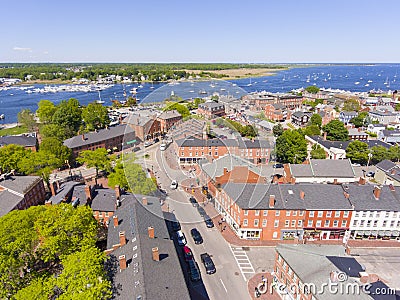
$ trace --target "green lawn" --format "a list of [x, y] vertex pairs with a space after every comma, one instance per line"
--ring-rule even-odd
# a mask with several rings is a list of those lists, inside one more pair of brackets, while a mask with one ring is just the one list
[[11, 135], [15, 135], [29, 132], [25, 126], [16, 126], [16, 127], [4, 129], [0, 129], [0, 136]]

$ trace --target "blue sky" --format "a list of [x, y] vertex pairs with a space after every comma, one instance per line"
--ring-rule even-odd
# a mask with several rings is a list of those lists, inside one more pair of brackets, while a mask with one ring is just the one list
[[255, 0], [251, 1], [219, 0], [178, 1], [172, 0], [119, 0], [112, 1], [74, 0], [65, 1], [45, 0], [1, 1], [0, 62], [251, 62], [282, 63], [299, 62], [400, 62], [400, 23], [397, 16], [400, 9], [400, 0], [373, 1], [369, 0]]

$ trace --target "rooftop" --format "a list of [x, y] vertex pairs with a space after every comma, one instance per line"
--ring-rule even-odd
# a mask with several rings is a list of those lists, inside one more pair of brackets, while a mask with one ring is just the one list
[[[322, 136], [309, 136], [309, 138], [310, 138], [324, 147], [328, 149], [332, 148], [336, 148], [346, 150], [347, 147], [350, 142], [352, 142], [351, 140], [347, 141], [334, 141], [324, 140]], [[392, 145], [382, 141], [378, 140], [367, 140], [362, 142], [366, 143], [368, 146], [368, 148], [371, 148], [375, 146], [382, 146], [388, 149], [389, 149]]]
[[37, 176], [9, 176], [5, 179], [0, 181], [0, 187], [2, 187], [15, 193], [21, 194], [22, 196], [28, 192], [33, 185], [37, 184], [38, 181], [42, 180], [41, 177]]
[[355, 178], [355, 173], [351, 164], [350, 159], [337, 160], [317, 159], [309, 159], [309, 164], [289, 164], [292, 176], [296, 178], [303, 177], [316, 177]]
[[178, 111], [174, 110], [169, 110], [171, 111], [165, 111], [161, 113], [158, 117], [158, 119], [162, 119], [166, 120], [167, 119], [181, 117], [181, 115]]
[[0, 217], [4, 216], [5, 215], [11, 211], [20, 203], [24, 196], [20, 196], [10, 192], [6, 190], [2, 191], [0, 191]]
[[18, 136], [1, 136], [0, 139], [0, 147], [3, 146], [7, 145], [12, 144], [20, 145], [26, 147], [32, 147], [36, 146], [37, 142], [37, 141], [36, 137], [32, 136], [20, 135]]

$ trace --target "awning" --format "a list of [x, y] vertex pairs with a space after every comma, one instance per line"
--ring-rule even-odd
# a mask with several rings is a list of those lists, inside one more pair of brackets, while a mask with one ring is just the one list
[[367, 236], [371, 235], [371, 231], [370, 230], [366, 230], [364, 233], [364, 235], [368, 235]]
[[357, 231], [357, 235], [362, 235], [360, 236], [364, 235], [364, 231], [360, 230], [361, 231]]
[[385, 231], [385, 236], [391, 236], [392, 232], [390, 230], [386, 230], [388, 231]]
[[378, 236], [383, 237], [381, 236], [385, 236], [385, 231], [381, 230], [378, 231]]
[[392, 232], [392, 236], [399, 236], [399, 231], [397, 230], [393, 230]]

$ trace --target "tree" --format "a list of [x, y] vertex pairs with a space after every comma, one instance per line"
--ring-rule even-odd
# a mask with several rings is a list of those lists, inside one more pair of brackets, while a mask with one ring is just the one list
[[272, 131], [273, 131], [273, 135], [276, 137], [278, 137], [282, 135], [284, 131], [284, 130], [281, 124], [279, 123], [276, 125], [274, 125]]
[[320, 145], [316, 144], [314, 144], [310, 153], [312, 159], [326, 159], [326, 154], [322, 147]]
[[88, 106], [82, 109], [82, 118], [85, 124], [87, 130], [92, 131], [96, 129], [100, 129], [104, 128], [108, 125], [110, 124], [110, 117], [109, 119], [107, 108], [102, 105], [102, 104], [94, 102], [95, 103], [89, 103]]
[[120, 187], [133, 193], [149, 195], [157, 189], [155, 184], [152, 179], [147, 177], [145, 172], [139, 164], [133, 163], [136, 159], [134, 153], [129, 155], [124, 155], [123, 160], [119, 161], [113, 171], [108, 177], [110, 186], [114, 187], [115, 185], [119, 185]]
[[366, 112], [360, 112], [357, 117], [352, 118], [350, 121], [356, 128], [362, 127], [366, 125], [366, 118], [368, 115], [368, 113]]
[[395, 110], [398, 111], [400, 111], [400, 103], [397, 103], [395, 106]]
[[316, 86], [309, 86], [305, 88], [306, 91], [313, 94], [317, 94], [318, 93], [320, 89]]
[[108, 156], [107, 150], [103, 148], [99, 148], [95, 150], [88, 150], [82, 151], [79, 155], [76, 160], [80, 163], [82, 164], [86, 164], [87, 167], [95, 167], [96, 171], [96, 175], [95, 180], [97, 186], [97, 183], [98, 173], [100, 169], [107, 171], [111, 170], [111, 161], [110, 156]]
[[54, 137], [47, 137], [42, 140], [42, 142], [40, 145], [40, 152], [45, 152], [49, 155], [53, 154], [54, 155], [59, 159], [61, 163], [64, 163], [65, 161], [70, 159], [72, 153], [70, 149], [68, 147], [64, 146], [62, 142], [58, 139]]
[[322, 128], [323, 131], [327, 133], [327, 139], [329, 140], [333, 140], [344, 141], [348, 140], [348, 130], [347, 130], [342, 122], [336, 119], [334, 119], [324, 126]]
[[366, 164], [368, 160], [368, 152], [369, 154], [368, 146], [366, 143], [356, 140], [351, 142], [350, 142], [346, 150], [346, 157], [348, 158], [354, 163]]
[[371, 148], [371, 155], [372, 153], [371, 159], [371, 163], [374, 164], [375, 164], [383, 160], [388, 159], [390, 160], [391, 159], [389, 151], [385, 147], [381, 146], [375, 146]]
[[67, 101], [63, 100], [57, 107], [57, 109], [54, 114], [52, 119], [52, 123], [64, 128], [66, 133], [71, 133], [70, 137], [74, 135], [79, 129], [82, 123], [82, 112], [78, 100], [72, 98]]
[[396, 146], [391, 146], [388, 151], [388, 156], [390, 160], [399, 162], [400, 158], [400, 148], [397, 144]]
[[282, 135], [277, 138], [276, 143], [276, 154], [279, 161], [285, 163], [302, 163], [307, 156], [307, 144], [304, 136], [295, 130], [285, 130]]
[[25, 149], [23, 146], [11, 144], [7, 145], [0, 148], [0, 168], [3, 173], [12, 171], [13, 170], [19, 172], [19, 168], [18, 165], [21, 160], [28, 155], [32, 151]]
[[34, 131], [36, 127], [36, 122], [33, 114], [30, 109], [23, 109], [23, 110], [19, 112], [17, 116], [18, 122], [19, 123], [26, 127], [30, 131]]
[[322, 117], [318, 114], [313, 114], [310, 119], [310, 125], [314, 125], [318, 126], [319, 130], [321, 128], [322, 124]]
[[164, 107], [164, 111], [176, 110], [183, 118], [190, 116], [190, 112], [187, 106], [184, 105], [176, 102], [172, 102], [172, 103], [167, 104], [165, 108]]
[[40, 100], [38, 104], [38, 109], [36, 112], [37, 115], [41, 123], [42, 123], [46, 124], [51, 122], [54, 114], [57, 109], [53, 102], [52, 102], [48, 100]]
[[321, 132], [320, 128], [316, 125], [311, 125], [307, 126], [303, 131], [303, 134], [309, 136], [313, 136], [322, 134], [321, 133]]
[[70, 137], [74, 136], [75, 132], [74, 132], [73, 128], [68, 127], [64, 127], [57, 124], [45, 124], [40, 127], [40, 133], [43, 139], [44, 138], [48, 138], [52, 137], [56, 138], [61, 141], [62, 141]]
[[345, 111], [356, 111], [358, 112], [361, 108], [361, 106], [358, 100], [354, 99], [349, 99], [345, 101], [342, 110]]

